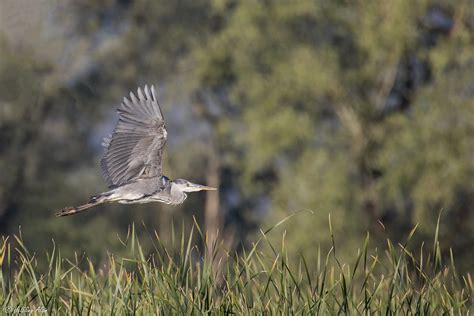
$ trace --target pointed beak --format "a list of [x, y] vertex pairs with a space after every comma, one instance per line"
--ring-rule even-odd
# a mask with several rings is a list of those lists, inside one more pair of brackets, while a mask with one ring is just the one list
[[211, 191], [213, 190], [217, 190], [216, 188], [202, 185], [201, 184], [198, 188], [201, 190], [207, 190]]
[[190, 183], [188, 187], [187, 187], [182, 191], [189, 192], [194, 192], [208, 190], [206, 191], [217, 190], [216, 188], [203, 185], [200, 184]]

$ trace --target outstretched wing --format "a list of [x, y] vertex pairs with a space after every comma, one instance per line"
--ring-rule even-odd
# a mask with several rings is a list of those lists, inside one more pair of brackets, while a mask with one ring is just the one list
[[119, 117], [119, 121], [111, 137], [105, 138], [103, 144], [107, 151], [101, 161], [101, 167], [104, 178], [110, 187], [116, 187], [139, 178], [147, 178], [160, 176], [162, 173], [162, 164], [163, 152], [166, 141], [167, 135], [163, 116], [157, 100], [155, 89], [152, 85], [150, 90], [147, 85], [143, 90], [138, 88], [136, 97], [131, 91], [129, 100], [125, 96], [122, 104], [118, 109]]

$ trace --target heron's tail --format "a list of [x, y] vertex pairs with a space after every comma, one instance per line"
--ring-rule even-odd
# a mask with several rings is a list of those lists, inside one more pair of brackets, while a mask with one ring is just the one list
[[58, 211], [56, 214], [57, 217], [66, 216], [72, 215], [89, 209], [96, 206], [110, 201], [107, 197], [111, 194], [105, 193], [104, 193], [97, 196], [94, 196], [90, 198], [89, 202], [86, 203], [82, 205], [74, 207], [66, 207]]

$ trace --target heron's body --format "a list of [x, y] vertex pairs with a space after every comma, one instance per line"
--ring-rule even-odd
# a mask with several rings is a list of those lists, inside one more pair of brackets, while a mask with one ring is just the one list
[[182, 204], [187, 196], [185, 193], [178, 189], [174, 183], [165, 176], [159, 177], [161, 178], [140, 179], [107, 192], [103, 195], [110, 194], [110, 199], [115, 200], [120, 203], [125, 204], [160, 202], [173, 205]]
[[132, 92], [129, 99], [124, 98], [123, 102], [118, 110], [120, 119], [111, 136], [104, 139], [105, 154], [101, 161], [101, 167], [104, 178], [109, 185], [110, 190], [90, 198], [89, 202], [77, 207], [68, 207], [61, 210], [56, 214], [60, 216], [71, 215], [88, 209], [100, 204], [112, 202], [127, 204], [158, 202], [174, 205], [182, 204], [187, 196], [185, 192], [192, 192], [204, 190], [215, 190], [213, 188], [193, 183], [183, 179], [171, 180], [162, 174], [162, 158], [167, 136], [163, 115], [158, 104], [155, 90], [152, 85], [150, 90], [146, 85], [142, 91], [139, 87], [136, 97]]

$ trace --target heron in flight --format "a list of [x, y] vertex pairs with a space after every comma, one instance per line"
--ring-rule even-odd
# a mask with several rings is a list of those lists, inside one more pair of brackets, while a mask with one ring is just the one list
[[109, 191], [91, 197], [87, 203], [76, 207], [66, 207], [58, 212], [56, 216], [65, 216], [78, 213], [104, 203], [115, 202], [127, 204], [158, 202], [174, 205], [182, 204], [187, 197], [186, 192], [193, 192], [205, 190], [216, 190], [215, 188], [193, 183], [187, 180], [181, 179], [171, 180], [162, 174], [162, 167], [163, 153], [167, 137], [167, 133], [163, 116], [157, 100], [157, 95], [153, 85], [149, 89], [147, 85], [142, 89], [138, 88], [136, 96], [132, 91], [129, 98], [125, 97], [117, 110], [119, 114], [119, 120], [111, 136], [104, 138], [103, 146], [106, 150], [101, 162], [102, 175], [109, 186]]

